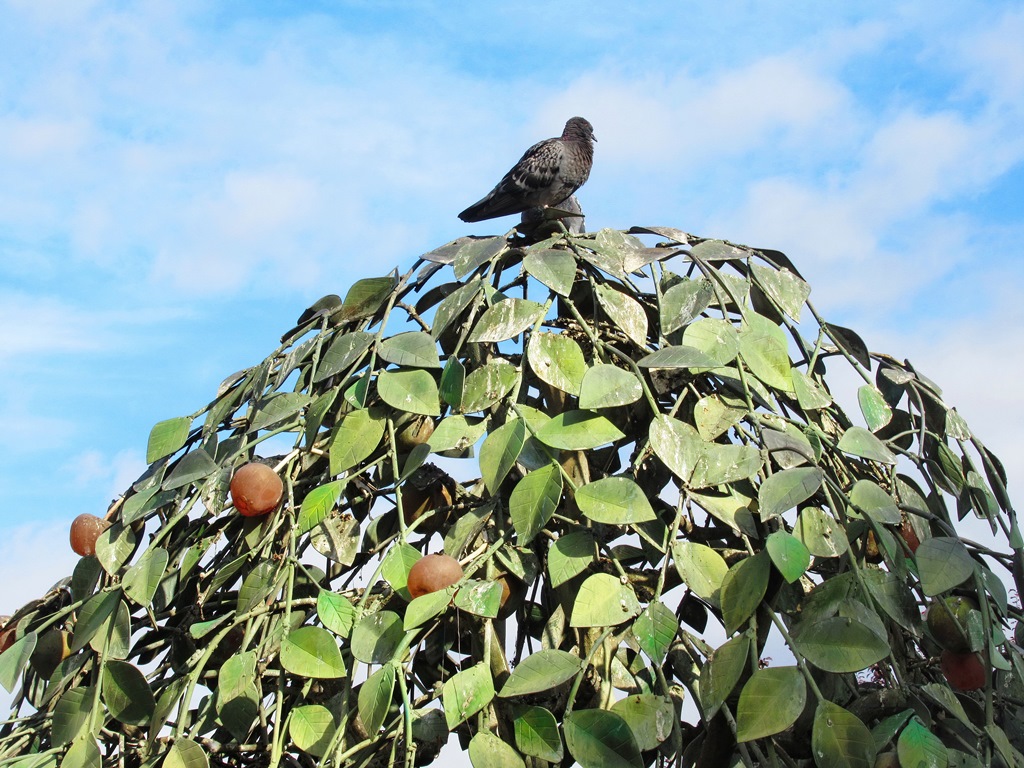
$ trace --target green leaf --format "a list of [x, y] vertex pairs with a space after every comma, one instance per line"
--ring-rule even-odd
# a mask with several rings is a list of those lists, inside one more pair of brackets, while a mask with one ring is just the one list
[[939, 738], [915, 716], [904, 728], [897, 741], [897, 752], [901, 766], [914, 766], [914, 768], [945, 768], [948, 764], [949, 755], [945, 747]]
[[463, 415], [454, 415], [441, 420], [428, 440], [433, 452], [440, 453], [451, 450], [464, 451], [476, 443], [486, 430], [486, 422], [481, 419], [469, 419]]
[[324, 419], [334, 404], [338, 394], [338, 390], [332, 388], [322, 394], [312, 402], [307, 412], [304, 429], [305, 442], [307, 447], [312, 447], [316, 440]]
[[336, 374], [347, 372], [360, 358], [367, 351], [371, 344], [376, 338], [374, 334], [360, 331], [356, 331], [340, 336], [336, 336], [322, 356], [313, 381], [318, 384]]
[[962, 583], [974, 573], [975, 562], [962, 542], [958, 539], [950, 537], [930, 537], [921, 542], [915, 554], [923, 591], [928, 596], [934, 596], [952, 589]]
[[342, 595], [320, 589], [317, 600], [317, 615], [323, 625], [329, 630], [342, 637], [348, 637], [352, 630], [355, 617], [355, 609], [349, 599]]
[[520, 545], [526, 545], [546, 526], [561, 501], [562, 489], [562, 479], [560, 468], [553, 464], [548, 464], [528, 474], [518, 482], [509, 497], [509, 512]]
[[384, 722], [391, 704], [396, 680], [396, 670], [394, 665], [389, 663], [370, 675], [360, 688], [358, 696], [358, 712], [367, 733], [371, 735], [377, 734]]
[[689, 541], [675, 541], [672, 545], [673, 560], [681, 578], [690, 590], [716, 607], [720, 605], [720, 591], [725, 577], [729, 569], [725, 561], [718, 552], [705, 545]]
[[190, 451], [177, 460], [173, 469], [164, 481], [162, 486], [164, 490], [174, 490], [206, 478], [218, 470], [219, 466], [205, 450], [194, 446]]
[[583, 768], [642, 768], [643, 762], [635, 739], [628, 725], [620, 716], [609, 710], [594, 709], [567, 711], [563, 721], [566, 743], [570, 752]]
[[192, 421], [192, 417], [178, 417], [158, 422], [151, 430], [148, 441], [146, 457], [147, 464], [151, 464], [164, 457], [175, 453], [184, 445], [187, 439]]
[[468, 751], [473, 768], [525, 768], [525, 762], [513, 748], [495, 735], [487, 731], [478, 731], [470, 741]]
[[715, 443], [704, 444], [690, 478], [690, 486], [697, 489], [717, 486], [754, 477], [762, 466], [761, 452], [752, 445], [723, 445]]
[[552, 418], [537, 431], [536, 438], [545, 444], [561, 450], [587, 450], [622, 439], [625, 435], [608, 419], [592, 411], [582, 410], [572, 410], [559, 413]]
[[253, 432], [269, 428], [298, 417], [301, 410], [309, 405], [312, 399], [306, 394], [298, 392], [283, 392], [272, 394], [261, 400], [256, 404], [249, 431]]
[[[70, 746], [60, 764], [60, 768], [101, 768], [102, 761], [96, 739], [90, 735], [81, 737]], [[163, 765], [167, 765], [166, 759]]]
[[762, 552], [756, 555], [743, 559], [730, 568], [722, 581], [720, 598], [724, 623], [727, 634], [731, 634], [740, 628], [754, 612], [764, 598], [770, 573], [769, 558]]
[[37, 645], [37, 633], [29, 632], [15, 642], [0, 655], [0, 683], [9, 693], [13, 693], [23, 669], [28, 662]]
[[806, 507], [800, 512], [794, 529], [794, 533], [798, 539], [804, 543], [810, 553], [817, 557], [835, 557], [847, 551], [850, 546], [844, 530], [828, 513], [817, 507]]
[[405, 635], [402, 618], [392, 611], [379, 611], [365, 616], [353, 627], [351, 639], [351, 649], [353, 657], [365, 663], [383, 664], [391, 661]]
[[768, 386], [786, 392], [794, 392], [791, 369], [786, 338], [783, 330], [766, 317], [755, 313], [746, 313], [739, 335], [740, 355], [750, 372]]
[[889, 424], [893, 416], [892, 410], [879, 390], [871, 385], [865, 384], [858, 389], [858, 401], [866, 423], [870, 431], [875, 432]]
[[310, 531], [323, 521], [336, 505], [346, 481], [338, 480], [319, 486], [308, 493], [301, 504], [298, 516], [298, 526], [300, 534]]
[[739, 351], [739, 335], [736, 327], [729, 321], [717, 318], [704, 318], [694, 322], [685, 329], [682, 339], [683, 345], [694, 348], [704, 353], [718, 367], [726, 365], [736, 358]]
[[798, 580], [806, 571], [810, 564], [811, 558], [810, 552], [801, 541], [782, 529], [769, 535], [766, 542], [766, 548], [774, 565], [789, 584]]
[[162, 768], [209, 768], [209, 761], [205, 752], [199, 743], [187, 738], [179, 737], [174, 740], [164, 759]]
[[503, 341], [514, 337], [536, 324], [544, 312], [544, 306], [535, 302], [524, 299], [506, 298], [490, 306], [478, 320], [468, 340], [477, 343]]
[[94, 691], [92, 687], [76, 687], [68, 690], [61, 696], [54, 709], [51, 734], [54, 745], [61, 746], [68, 744], [80, 733], [89, 720], [91, 714], [94, 697]]
[[142, 672], [136, 667], [128, 662], [116, 660], [106, 660], [103, 665], [101, 695], [104, 704], [112, 717], [125, 724], [140, 726], [147, 725], [155, 707], [155, 698]]
[[806, 683], [798, 667], [783, 666], [761, 669], [754, 672], [741, 691], [736, 714], [736, 737], [738, 742], [747, 742], [782, 732], [794, 723], [804, 708], [806, 697]]
[[583, 582], [575, 599], [570, 623], [571, 627], [599, 627], [616, 626], [638, 615], [641, 611], [641, 607], [631, 587], [610, 574], [598, 573], [590, 576]]
[[551, 712], [541, 706], [520, 706], [513, 709], [514, 715], [513, 726], [516, 745], [521, 752], [548, 762], [557, 764], [562, 761], [564, 752], [557, 722]]
[[630, 404], [640, 399], [643, 394], [643, 389], [639, 380], [630, 372], [610, 364], [596, 364], [585, 372], [579, 392], [579, 404], [581, 409], [607, 408]]
[[792, 379], [798, 402], [801, 408], [805, 410], [812, 410], [825, 408], [832, 403], [832, 397], [827, 391], [813, 379], [803, 372], [794, 368], [792, 372]]
[[440, 415], [439, 394], [436, 381], [431, 373], [422, 369], [404, 369], [396, 371], [383, 371], [379, 373], [377, 380], [378, 393], [384, 402], [402, 412], [435, 416]]
[[703, 453], [704, 443], [696, 429], [689, 425], [670, 416], [658, 415], [652, 420], [649, 431], [650, 444], [656, 456], [683, 482], [689, 482], [694, 469]]
[[216, 695], [216, 708], [218, 716], [233, 736], [241, 742], [245, 740], [256, 722], [259, 711], [259, 694], [255, 684], [257, 659], [255, 650], [232, 655], [221, 667], [218, 673], [218, 685]]
[[874, 482], [866, 479], [861, 479], [855, 483], [849, 494], [858, 516], [862, 513], [877, 523], [882, 524], [900, 524], [902, 517], [898, 506], [893, 498]]
[[274, 591], [274, 583], [277, 572], [277, 567], [271, 560], [265, 560], [257, 563], [245, 577], [238, 593], [236, 608], [236, 614], [240, 615], [244, 614], [263, 603]]
[[552, 586], [557, 587], [583, 573], [593, 561], [595, 556], [595, 544], [593, 536], [588, 531], [576, 531], [559, 537], [548, 550], [548, 571]]
[[599, 303], [611, 319], [625, 335], [640, 347], [646, 347], [648, 328], [648, 321], [646, 313], [640, 303], [635, 299], [613, 288], [607, 284], [598, 284], [595, 289]]
[[442, 703], [447, 723], [450, 730], [483, 709], [493, 698], [495, 694], [492, 677], [488, 666], [483, 663], [479, 663], [453, 676], [445, 682], [442, 691]]
[[325, 629], [314, 626], [302, 626], [288, 633], [281, 642], [280, 661], [282, 667], [289, 672], [303, 677], [321, 679], [333, 679], [345, 676], [346, 668], [337, 642], [332, 634]]
[[759, 264], [751, 264], [751, 270], [753, 278], [766, 294], [792, 319], [799, 322], [802, 307], [811, 292], [810, 286], [803, 280], [785, 268], [777, 269]]
[[562, 296], [568, 296], [576, 274], [576, 260], [569, 251], [563, 250], [546, 249], [529, 253], [524, 257], [523, 264], [526, 271], [554, 292]]
[[473, 238], [460, 247], [453, 260], [453, 270], [456, 278], [460, 280], [483, 264], [492, 261], [508, 248], [504, 238], [498, 237]]
[[920, 622], [920, 612], [913, 593], [907, 589], [905, 582], [894, 573], [873, 568], [862, 570], [862, 579], [875, 602], [895, 621], [911, 635], [917, 635]]
[[818, 768], [872, 768], [875, 762], [876, 752], [871, 732], [858, 717], [836, 704], [828, 701], [821, 701], [817, 707], [812, 728], [811, 750]]
[[785, 512], [795, 507], [815, 494], [823, 482], [823, 472], [815, 467], [798, 467], [777, 472], [766, 479], [759, 488], [758, 495], [760, 516], [763, 521], [780, 516]]
[[869, 626], [850, 617], [834, 616], [802, 626], [793, 639], [797, 650], [811, 663], [820, 669], [836, 673], [858, 672], [884, 659], [890, 652], [887, 642]]
[[407, 580], [410, 569], [421, 557], [420, 551], [403, 542], [399, 542], [388, 550], [385, 556], [382, 571], [382, 575], [392, 588], [406, 599], [410, 599], [407, 589]]
[[573, 395], [579, 395], [582, 382], [587, 369], [583, 353], [578, 343], [567, 335], [543, 332], [532, 334], [527, 349], [527, 357], [531, 367], [539, 379], [553, 387]]
[[439, 390], [440, 398], [457, 410], [461, 410], [465, 394], [466, 378], [466, 368], [455, 356], [448, 358], [442, 372]]
[[421, 595], [411, 601], [405, 612], [403, 627], [407, 632], [424, 624], [431, 619], [443, 613], [451, 602], [455, 591], [455, 586], [450, 587]]
[[490, 433], [484, 440], [481, 446], [479, 459], [480, 469], [486, 488], [492, 495], [496, 494], [500, 486], [520, 455], [526, 439], [526, 424], [523, 419], [517, 418], [507, 422]]
[[[291, 739], [300, 750], [316, 757], [323, 757], [326, 753], [336, 727], [333, 715], [327, 707], [319, 704], [297, 706], [292, 710], [289, 724], [289, 735]], [[376, 729], [367, 728], [368, 733], [376, 733]]]
[[750, 665], [750, 637], [746, 632], [732, 638], [710, 654], [701, 672], [699, 683], [700, 703], [704, 719], [708, 720], [715, 715], [721, 706], [731, 694], [743, 673]]
[[610, 711], [624, 720], [633, 736], [640, 752], [655, 749], [670, 737], [676, 721], [674, 705], [671, 698], [648, 693], [631, 695], [614, 703]]
[[885, 464], [892, 465], [896, 464], [896, 458], [880, 439], [866, 429], [854, 426], [847, 429], [837, 444], [837, 448], [841, 451], [863, 458]]
[[704, 352], [691, 346], [680, 345], [676, 346], [666, 346], [649, 354], [637, 361], [637, 365], [642, 368], [697, 368], [710, 369], [717, 366], [716, 361]]
[[740, 401], [730, 399], [728, 402], [721, 396], [716, 394], [703, 397], [694, 405], [694, 417], [696, 428], [702, 440], [711, 442], [738, 423], [747, 413], [746, 405], [732, 405]]
[[129, 568], [122, 579], [122, 587], [126, 596], [138, 605], [145, 607], [151, 603], [166, 569], [169, 557], [167, 550], [160, 547], [152, 547], [144, 552], [137, 563]]
[[497, 580], [492, 581], [469, 579], [458, 589], [455, 595], [454, 603], [459, 609], [475, 615], [487, 618], [496, 618], [501, 607], [501, 601], [504, 591], [503, 581]]
[[700, 315], [709, 304], [714, 296], [713, 284], [706, 278], [694, 279], [684, 278], [664, 292], [661, 298], [659, 312], [662, 335], [667, 335], [682, 327]]
[[674, 613], [660, 601], [653, 601], [647, 607], [637, 618], [634, 622], [632, 628], [633, 635], [639, 646], [656, 665], [662, 664], [671, 644], [675, 638], [679, 628], [679, 624]]
[[116, 575], [133, 554], [137, 544], [137, 538], [131, 527], [121, 522], [115, 522], [102, 532], [96, 541], [96, 558], [107, 573], [112, 576]]
[[398, 334], [382, 341], [378, 348], [378, 352], [381, 358], [400, 367], [427, 368], [441, 368], [435, 340], [431, 335], [425, 332], [410, 331]]
[[373, 454], [377, 448], [386, 430], [386, 422], [382, 408], [357, 409], [347, 414], [333, 429], [329, 449], [329, 475], [336, 476], [358, 465]]
[[501, 358], [490, 361], [485, 365], [470, 372], [466, 378], [462, 406], [463, 413], [473, 413], [482, 411], [502, 400], [515, 385], [519, 377], [519, 371], [512, 365]]
[[579, 487], [576, 491], [575, 501], [584, 515], [595, 522], [614, 525], [625, 525], [639, 523], [656, 519], [656, 516], [645, 493], [635, 481], [626, 476], [613, 476], [600, 479]]
[[346, 294], [338, 319], [342, 322], [349, 322], [374, 315], [377, 311], [391, 295], [397, 286], [397, 279], [393, 277], [362, 278], [353, 284]]
[[[100, 628], [106, 624], [107, 620], [119, 604], [122, 590], [118, 589], [98, 593], [89, 598], [80, 610], [77, 622], [74, 627], [72, 640], [70, 644], [70, 652], [75, 653], [85, 647]], [[1, 654], [0, 661], [4, 658]]]
[[565, 651], [548, 649], [537, 651], [524, 659], [519, 663], [505, 682], [498, 696], [504, 698], [523, 696], [550, 690], [573, 677], [582, 671], [581, 659], [574, 654]]
[[482, 284], [480, 278], [475, 278], [464, 285], [459, 286], [441, 301], [435, 314], [433, 326], [431, 332], [435, 339], [440, 337], [453, 321], [461, 315], [474, 299], [478, 297]]

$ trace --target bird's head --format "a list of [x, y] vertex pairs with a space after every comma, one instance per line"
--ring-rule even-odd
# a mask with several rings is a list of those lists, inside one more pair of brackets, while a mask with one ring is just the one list
[[596, 142], [597, 140], [593, 132], [593, 127], [589, 121], [582, 117], [577, 116], [569, 119], [564, 128], [562, 136], [563, 139], [590, 141]]

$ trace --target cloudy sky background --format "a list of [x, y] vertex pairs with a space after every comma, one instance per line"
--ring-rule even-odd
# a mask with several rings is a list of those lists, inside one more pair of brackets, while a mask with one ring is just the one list
[[115, 2], [0, 0], [0, 613], [8, 613], [70, 572], [75, 560], [67, 544], [67, 524], [82, 511], [98, 514], [143, 470], [146, 439], [153, 423], [200, 409], [227, 374], [264, 359], [305, 306], [327, 293], [343, 293], [354, 280], [409, 266], [417, 255], [463, 234], [503, 232], [514, 219], [464, 226], [455, 214], [485, 193], [532, 142], [556, 134], [574, 113], [590, 118], [599, 140], [592, 177], [580, 196], [590, 229], [656, 224], [786, 252], [813, 286], [812, 300], [826, 319], [857, 329], [872, 349], [908, 358], [936, 382], [1009, 469], [1011, 496], [1024, 481], [1020, 382], [1024, 374], [1024, 253], [1024, 10], [1019, 3], [983, 2], [651, 2], [632, 8], [603, 0], [499, 3], [383, 2]]

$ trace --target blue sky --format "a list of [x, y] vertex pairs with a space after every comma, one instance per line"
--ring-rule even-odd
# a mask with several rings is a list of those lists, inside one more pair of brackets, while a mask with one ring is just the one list
[[410, 265], [415, 256], [463, 234], [504, 232], [514, 219], [464, 226], [455, 214], [484, 194], [532, 142], [558, 133], [567, 117], [581, 113], [593, 123], [599, 140], [592, 177], [580, 194], [590, 229], [656, 224], [787, 252], [813, 286], [812, 300], [825, 318], [857, 329], [873, 349], [909, 358], [936, 382], [1010, 469], [1010, 494], [1024, 478], [1018, 386], [1024, 376], [1021, 244], [1024, 233], [1024, 10], [1019, 3], [821, 2], [523, 2], [512, 4], [447, 2], [66, 2], [62, 0], [0, 0], [0, 490], [1, 613], [10, 611], [70, 571], [75, 559], [65, 543], [69, 521], [80, 512], [98, 513], [141, 472], [148, 430], [156, 421], [193, 412], [210, 400], [224, 376], [265, 358], [305, 306], [326, 293], [342, 293], [354, 280]]

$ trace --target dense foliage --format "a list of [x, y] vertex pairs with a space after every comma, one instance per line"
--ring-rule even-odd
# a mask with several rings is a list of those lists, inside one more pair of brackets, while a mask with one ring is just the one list
[[[1024, 657], [1008, 633], [1019, 614], [1003, 585], [1021, 583], [1021, 539], [1000, 465], [931, 382], [908, 363], [870, 352], [854, 331], [825, 322], [807, 301], [810, 289], [784, 254], [701, 239], [670, 228], [637, 228], [630, 233], [560, 234], [528, 246], [506, 237], [460, 239], [421, 258], [410, 273], [358, 281], [343, 299], [329, 295], [308, 310], [267, 360], [227, 378], [207, 408], [154, 426], [148, 444], [149, 469], [106, 513], [111, 523], [69, 579], [20, 611], [5, 628], [12, 645], [0, 655], [0, 683], [15, 694], [15, 710], [0, 730], [0, 765], [78, 767], [104, 766], [429, 765], [454, 731], [476, 768], [579, 763], [584, 766], [873, 766], [940, 766], [1023, 765]], [[283, 500], [264, 515], [256, 494], [231, 504], [228, 485], [240, 466], [266, 463], [283, 482]], [[461, 562], [453, 578], [409, 592], [410, 571], [423, 555], [443, 552]], [[923, 620], [922, 611], [956, 595], [945, 626]], [[1003, 544], [990, 548], [956, 532], [961, 520]], [[841, 410], [832, 391], [856, 391], [856, 412]]]

